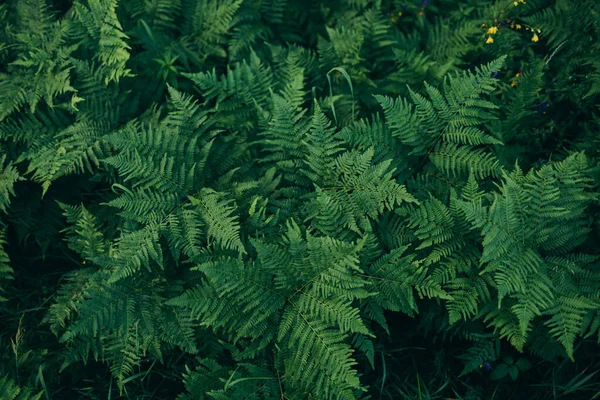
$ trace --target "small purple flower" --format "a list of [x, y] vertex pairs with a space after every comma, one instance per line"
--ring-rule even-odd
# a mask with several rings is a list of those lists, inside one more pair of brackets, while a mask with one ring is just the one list
[[423, 7], [427, 6], [430, 2], [430, 0], [423, 0], [423, 4], [422, 2]]
[[498, 72], [492, 72], [491, 76], [494, 78], [498, 78], [500, 75], [500, 73]]
[[489, 361], [485, 361], [481, 366], [482, 369], [489, 372], [490, 371], [494, 369], [492, 362], [488, 360]]

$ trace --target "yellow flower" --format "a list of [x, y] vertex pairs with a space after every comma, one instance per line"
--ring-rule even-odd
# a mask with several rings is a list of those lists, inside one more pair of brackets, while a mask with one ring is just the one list
[[515, 7], [518, 6], [519, 3], [516, 1], [513, 2], [513, 3]]
[[534, 33], [534, 37], [533, 35], [532, 40], [533, 42], [537, 42], [539, 41], [539, 37], [538, 37], [537, 33]]
[[486, 44], [489, 44], [494, 43], [494, 40], [490, 35], [486, 41]]
[[398, 16], [402, 16], [404, 14], [401, 12], [402, 11], [398, 12]]
[[419, 16], [423, 16], [424, 14], [422, 11], [418, 13]]
[[517, 30], [521, 29], [521, 25], [520, 24], [516, 24], [515, 26]]
[[541, 33], [541, 30], [539, 29], [537, 29], [537, 33]]
[[487, 30], [487, 34], [496, 34], [498, 30], [498, 28], [494, 26], [495, 27], [491, 27]]
[[396, 17], [392, 17], [391, 20], [394, 24], [395, 23], [397, 22], [397, 18]]
[[514, 87], [516, 86], [516, 82], [512, 81], [514, 82], [511, 82], [511, 86]]
[[519, 73], [518, 73], [514, 76], [519, 77], [522, 75]]

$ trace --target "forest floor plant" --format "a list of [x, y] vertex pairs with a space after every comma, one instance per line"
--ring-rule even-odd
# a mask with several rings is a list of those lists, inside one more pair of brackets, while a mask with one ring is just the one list
[[600, 10], [592, 0], [6, 0], [0, 9], [0, 399], [283, 399], [589, 400], [600, 397]]

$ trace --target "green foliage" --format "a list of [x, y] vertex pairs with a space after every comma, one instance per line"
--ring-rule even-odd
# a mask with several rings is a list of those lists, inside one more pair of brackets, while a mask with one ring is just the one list
[[104, 66], [103, 72], [106, 74], [104, 78], [106, 85], [111, 81], [118, 82], [121, 77], [128, 76], [130, 71], [126, 69], [126, 64], [129, 57], [128, 49], [130, 48], [126, 42], [127, 36], [123, 33], [121, 25], [116, 15], [116, 11], [118, 0], [88, 0], [87, 5], [78, 1], [74, 3], [73, 8], [76, 21], [80, 22], [82, 30], [86, 30], [90, 40], [89, 43], [95, 51], [98, 62]]
[[0, 393], [2, 393], [2, 400], [19, 400], [24, 399], [39, 400], [42, 396], [44, 392], [33, 393], [35, 392], [31, 389], [26, 388], [25, 390], [21, 389], [18, 384], [11, 380], [8, 376], [3, 376], [5, 377], [0, 378]]
[[125, 0], [9, 0], [0, 11], [0, 399], [83, 398], [228, 399], [363, 399], [594, 398], [600, 390], [597, 382], [600, 329], [600, 151], [600, 92], [599, 13], [590, 0], [469, 1]]

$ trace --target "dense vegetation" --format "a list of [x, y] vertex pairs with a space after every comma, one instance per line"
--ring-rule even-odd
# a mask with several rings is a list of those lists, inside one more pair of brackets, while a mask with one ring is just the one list
[[0, 397], [6, 399], [462, 399], [600, 399], [600, 14], [595, 0], [7, 0], [0, 8]]

